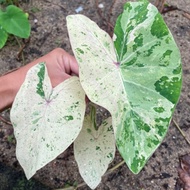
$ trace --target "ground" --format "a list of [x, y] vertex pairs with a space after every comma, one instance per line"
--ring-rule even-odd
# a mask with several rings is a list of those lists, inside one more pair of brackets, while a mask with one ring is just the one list
[[[186, 140], [175, 126], [174, 121], [176, 121], [186, 135], [186, 139], [190, 139], [190, 119], [189, 115], [190, 111], [190, 92], [189, 88], [190, 74], [190, 15], [187, 13], [190, 9], [190, 4], [189, 0], [166, 0], [167, 5], [177, 6], [178, 9], [164, 13], [163, 16], [175, 39], [181, 53], [183, 69], [183, 86], [181, 96], [177, 106], [167, 134], [163, 142], [149, 160], [142, 171], [137, 175], [132, 174], [125, 164], [104, 177], [97, 189], [98, 190], [175, 190], [180, 190], [177, 186], [178, 173], [177, 169], [179, 166], [179, 157], [190, 152], [190, 147]], [[113, 0], [103, 0], [98, 2], [104, 5], [102, 9], [102, 17], [98, 13], [95, 0], [59, 0], [55, 1], [47, 0], [42, 1], [32, 0], [30, 1], [24, 1], [21, 6], [30, 16], [29, 18], [32, 28], [30, 41], [26, 45], [23, 51], [24, 58], [17, 59], [17, 54], [20, 49], [14, 38], [10, 38], [6, 46], [0, 52], [0, 74], [4, 73], [21, 66], [47, 53], [56, 47], [60, 47], [72, 53], [66, 26], [66, 16], [70, 14], [76, 14], [76, 8], [83, 7], [80, 13], [87, 16], [97, 23], [103, 29], [111, 33], [111, 27], [103, 20], [104, 16], [113, 26], [118, 15], [121, 11], [125, 0], [116, 0], [114, 6], [111, 8]], [[9, 190], [18, 189], [22, 190], [35, 189], [56, 189], [83, 183], [73, 156], [73, 151], [72, 146], [50, 163], [36, 173], [36, 175], [27, 183], [23, 172], [15, 156], [15, 140], [12, 134], [13, 130], [11, 125], [0, 122], [0, 190]], [[117, 151], [116, 157], [110, 168], [122, 161], [122, 159]], [[9, 120], [9, 110], [0, 114]], [[85, 190], [90, 189], [84, 184], [77, 189]], [[153, 0], [151, 2], [156, 3]]]

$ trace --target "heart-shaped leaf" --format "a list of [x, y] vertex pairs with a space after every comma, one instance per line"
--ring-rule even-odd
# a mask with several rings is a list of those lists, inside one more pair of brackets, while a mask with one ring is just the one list
[[85, 117], [83, 127], [79, 135], [75, 141], [74, 142], [74, 153], [76, 161], [77, 161], [80, 173], [84, 180], [91, 189], [95, 189], [100, 182], [102, 176], [106, 171], [109, 165], [113, 159], [115, 154], [115, 140], [112, 127], [112, 122], [111, 117], [110, 117], [103, 121], [101, 125], [98, 130], [95, 130], [95, 128], [94, 124], [91, 120], [90, 116], [89, 115]]
[[79, 81], [78, 77], [72, 77], [68, 79], [54, 88], [52, 88], [50, 80], [48, 76], [46, 67], [44, 63], [40, 63], [29, 70], [25, 80], [15, 98], [11, 111], [11, 118], [14, 128], [14, 133], [17, 141], [16, 154], [18, 160], [23, 168], [28, 179], [34, 175], [36, 171], [54, 159], [68, 147], [75, 139], [81, 130], [85, 111], [85, 95]]
[[30, 25], [27, 17], [23, 11], [19, 8], [13, 5], [9, 5], [6, 9], [5, 13], [0, 10], [0, 24], [8, 33], [13, 34], [19, 37], [24, 38], [28, 38], [30, 35]]
[[123, 13], [118, 18], [114, 31], [114, 44], [109, 36], [93, 22], [84, 16], [80, 15], [72, 15], [67, 17], [67, 22], [69, 34], [73, 51], [78, 61], [80, 70], [80, 80], [84, 90], [91, 101], [104, 107], [109, 110], [112, 115], [112, 120], [118, 149], [132, 172], [138, 173], [161, 142], [165, 135], [175, 106], [178, 100], [181, 88], [181, 70], [180, 53], [170, 32], [163, 20], [157, 9], [147, 1], [136, 2], [126, 3]]

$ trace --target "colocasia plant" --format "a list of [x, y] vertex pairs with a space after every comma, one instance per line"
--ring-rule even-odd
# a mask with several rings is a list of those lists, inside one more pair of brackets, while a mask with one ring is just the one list
[[[136, 174], [142, 169], [149, 158], [160, 144], [165, 136], [173, 113], [180, 94], [182, 77], [180, 54], [179, 50], [170, 32], [158, 10], [146, 0], [135, 2], [126, 2], [123, 12], [116, 20], [113, 39], [95, 23], [85, 16], [80, 14], [67, 16], [67, 25], [72, 48], [79, 65], [79, 78], [74, 76], [52, 89], [45, 63], [41, 63], [31, 68], [15, 99], [11, 112], [11, 118], [14, 128], [14, 133], [17, 141], [16, 154], [19, 161], [25, 172], [28, 179], [38, 170], [54, 159], [74, 142], [74, 152], [80, 173], [87, 185], [94, 189], [100, 182], [103, 175], [114, 157], [115, 151], [115, 145], [131, 171]], [[100, 127], [96, 127], [95, 116], [95, 107], [91, 106], [91, 113], [85, 116], [85, 93], [91, 102], [103, 107], [109, 111], [111, 116], [103, 121]]]
[[3, 48], [6, 43], [9, 34], [12, 34], [21, 38], [28, 38], [30, 35], [30, 24], [28, 20], [28, 14], [24, 13], [21, 9], [13, 5], [10, 5], [6, 7], [6, 10], [1, 10], [0, 8], [0, 49]]

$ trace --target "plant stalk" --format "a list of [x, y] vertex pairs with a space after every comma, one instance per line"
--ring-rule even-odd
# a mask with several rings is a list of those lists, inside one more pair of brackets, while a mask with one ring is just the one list
[[16, 40], [20, 48], [18, 55], [18, 58], [21, 53], [22, 61], [22, 65], [24, 65], [25, 61], [25, 60], [22, 50], [23, 52], [23, 48], [17, 37], [14, 35], [14, 37]]
[[180, 132], [183, 137], [184, 137], [186, 141], [190, 146], [190, 142], [187, 138], [185, 134], [179, 126], [175, 120], [173, 120], [174, 123], [177, 128]]

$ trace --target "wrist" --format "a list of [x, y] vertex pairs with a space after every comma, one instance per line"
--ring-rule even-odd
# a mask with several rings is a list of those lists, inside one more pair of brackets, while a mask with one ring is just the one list
[[0, 112], [1, 112], [10, 107], [11, 107], [12, 104], [18, 91], [24, 80], [27, 70], [26, 68], [25, 70], [26, 65], [25, 67], [18, 69], [17, 70], [4, 75], [0, 77]]
[[12, 82], [12, 77], [9, 76], [12, 74], [8, 74], [3, 76], [0, 78], [0, 96], [1, 94], [0, 101], [0, 112], [11, 106], [12, 103], [16, 94], [16, 90], [14, 86], [14, 79]]

